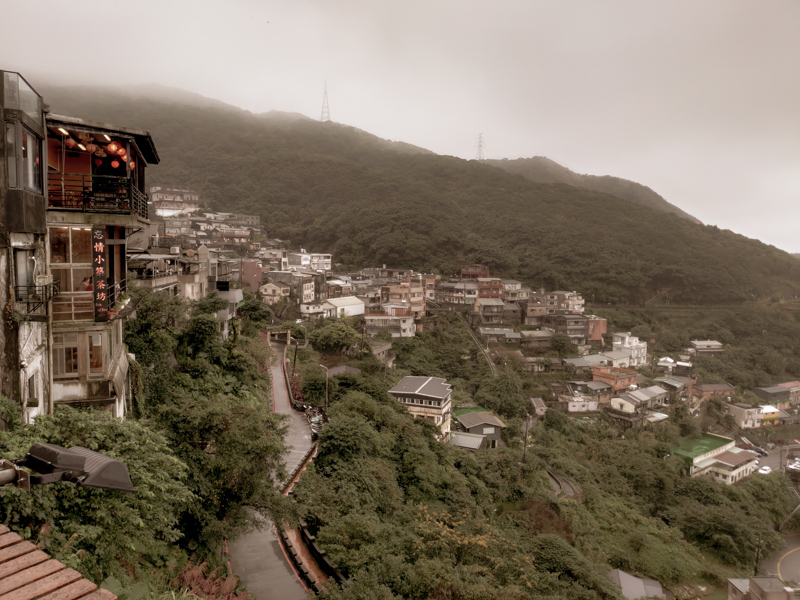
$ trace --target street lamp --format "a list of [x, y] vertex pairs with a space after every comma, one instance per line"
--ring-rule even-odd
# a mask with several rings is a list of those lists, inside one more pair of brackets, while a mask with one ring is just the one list
[[328, 368], [321, 364], [318, 366], [320, 366], [325, 370], [326, 374], [326, 384], [325, 405], [325, 415], [327, 419], [328, 397], [328, 379], [329, 381], [328, 372]]
[[[72, 447], [68, 449], [54, 444], [34, 442], [25, 457], [11, 461], [0, 461], [0, 485], [12, 484], [29, 492], [31, 484], [43, 484], [66, 481], [82, 486], [123, 491], [136, 493], [124, 463], [97, 452], [81, 447]], [[41, 475], [30, 474], [20, 467], [25, 467]]]

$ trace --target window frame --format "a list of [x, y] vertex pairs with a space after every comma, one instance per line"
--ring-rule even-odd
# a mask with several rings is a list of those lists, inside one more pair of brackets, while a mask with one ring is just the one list
[[[43, 180], [44, 167], [43, 154], [44, 139], [29, 127], [19, 121], [13, 120], [4, 121], [5, 149], [5, 159], [8, 176], [7, 183], [8, 188], [28, 191], [40, 195], [44, 195]], [[23, 156], [24, 149], [23, 138], [25, 134], [36, 144], [35, 153], [32, 158]], [[29, 165], [33, 165], [32, 170], [27, 169]], [[34, 179], [31, 183], [28, 173]], [[13, 136], [13, 145], [9, 144]]]

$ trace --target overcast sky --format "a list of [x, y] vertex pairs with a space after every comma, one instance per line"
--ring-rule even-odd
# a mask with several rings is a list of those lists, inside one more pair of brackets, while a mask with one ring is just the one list
[[643, 183], [697, 218], [797, 253], [800, 247], [800, 0], [664, 0], [655, 3], [638, 0], [407, 0], [392, 2], [377, 0], [0, 0], [0, 68], [21, 71], [31, 82], [120, 84], [156, 82], [196, 92], [256, 112], [281, 109], [320, 119], [324, 84], [327, 80], [331, 119], [388, 139], [404, 141], [440, 153], [469, 159], [476, 158], [478, 134], [483, 134], [485, 158], [548, 157], [579, 173], [614, 175]]

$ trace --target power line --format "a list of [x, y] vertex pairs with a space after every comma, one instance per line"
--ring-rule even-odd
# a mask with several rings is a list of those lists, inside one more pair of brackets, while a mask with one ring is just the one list
[[323, 102], [321, 116], [321, 122], [327, 122], [331, 120], [330, 117], [327, 92], [327, 81], [325, 81], [324, 90]]

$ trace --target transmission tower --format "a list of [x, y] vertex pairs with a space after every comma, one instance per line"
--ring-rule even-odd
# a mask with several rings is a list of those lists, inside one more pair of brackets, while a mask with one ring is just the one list
[[485, 160], [484, 154], [484, 150], [483, 139], [482, 133], [480, 133], [478, 137], [477, 148], [477, 153], [476, 160], [481, 161]]
[[321, 121], [323, 122], [327, 122], [331, 120], [330, 117], [327, 92], [327, 82], [326, 80], [324, 87], [323, 106], [322, 104]]

